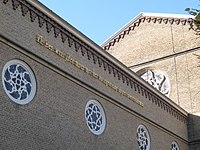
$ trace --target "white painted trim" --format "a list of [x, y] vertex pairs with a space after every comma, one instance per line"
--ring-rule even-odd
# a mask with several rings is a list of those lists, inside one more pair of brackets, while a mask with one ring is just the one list
[[[176, 147], [175, 146], [176, 150], [180, 150], [178, 143], [175, 141], [174, 140], [171, 144], [172, 147], [173, 143]], [[175, 149], [170, 149], [173, 150]]]
[[194, 16], [193, 15], [179, 14], [175, 14], [161, 13], [150, 13], [146, 12], [141, 14], [143, 15], [141, 16], [147, 16], [151, 17], [149, 16], [155, 17], [170, 18], [174, 18], [185, 19], [194, 18]]
[[[14, 102], [18, 104], [22, 105], [29, 104], [27, 103], [31, 102], [35, 95], [36, 91], [36, 82], [35, 77], [32, 71], [28, 65], [23, 62], [19, 60], [12, 60], [10, 61], [9, 61], [4, 65], [2, 73], [2, 81], [4, 90], [8, 97]], [[22, 100], [16, 99], [13, 97], [11, 95], [8, 91], [4, 82], [5, 79], [4, 78], [5, 73], [7, 69], [10, 65], [14, 65], [14, 64], [22, 66], [29, 74], [31, 82], [31, 86], [32, 84], [30, 95], [26, 96], [28, 97]]]
[[[86, 123], [89, 129], [93, 134], [98, 135], [102, 134], [104, 132], [106, 124], [106, 120], [105, 113], [103, 108], [99, 102], [95, 100], [89, 100], [86, 105], [85, 108], [85, 117]], [[88, 108], [88, 107], [91, 103], [92, 104], [98, 107], [99, 108], [102, 119], [102, 125], [101, 125], [99, 130], [98, 131], [94, 131], [93, 128], [92, 130], [88, 123], [88, 118], [86, 116]]]
[[[148, 140], [148, 144], [146, 148], [148, 148], [145, 150], [150, 150], [151, 144], [151, 140], [149, 132], [147, 128], [142, 124], [140, 124], [137, 128], [137, 135], [138, 133], [139, 135], [138, 130], [142, 128], [142, 130], [143, 128], [145, 133], [146, 131], [146, 135]], [[145, 137], [142, 137], [142, 139], [139, 138], [139, 139], [136, 140], [141, 140]], [[143, 143], [143, 142], [142, 141], [142, 143]], [[138, 146], [139, 146], [139, 145], [138, 144]]]

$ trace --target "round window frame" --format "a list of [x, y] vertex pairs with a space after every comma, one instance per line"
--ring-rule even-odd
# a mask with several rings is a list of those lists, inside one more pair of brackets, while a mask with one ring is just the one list
[[[34, 74], [31, 68], [24, 62], [20, 60], [14, 59], [15, 60], [11, 60], [6, 63], [5, 64], [2, 71], [2, 81], [4, 90], [6, 94], [11, 100], [17, 104], [22, 105], [24, 105], [30, 103], [33, 99], [36, 93], [36, 79]], [[12, 97], [9, 92], [8, 92], [4, 82], [4, 78], [5, 72], [9, 66], [14, 65], [12, 64], [16, 64], [22, 66], [29, 74], [32, 85], [32, 88], [30, 94], [26, 99], [22, 100], [18, 100]]]
[[[93, 100], [90, 100], [86, 103], [85, 108], [85, 115], [84, 113], [85, 119], [87, 126], [91, 132], [95, 135], [100, 135], [105, 131], [106, 125], [106, 117], [105, 112], [101, 104], [101, 102], [100, 104], [97, 100], [91, 99]], [[91, 126], [88, 125], [88, 121], [86, 116], [86, 112], [89, 104], [91, 104], [91, 103], [95, 104], [100, 110], [102, 118], [102, 127], [98, 130], [100, 131], [95, 131], [89, 127]]]
[[[148, 150], [152, 149], [151, 148], [151, 139], [150, 134], [146, 126], [142, 124], [140, 124], [137, 128], [136, 132], [137, 131], [136, 135], [137, 133], [138, 135], [138, 129], [142, 127], [144, 130], [145, 128], [145, 130], [147, 133], [147, 137], [149, 140], [149, 145], [147, 149]], [[136, 137], [137, 141], [139, 140], [137, 139]]]
[[[138, 75], [140, 77], [145, 81], [156, 89], [160, 92], [167, 97], [170, 97], [171, 91], [171, 84], [170, 79], [167, 73], [161, 70], [157, 70], [157, 69], [150, 67], [145, 68], [141, 69], [136, 72]], [[168, 85], [168, 89], [169, 93], [167, 94], [166, 94], [162, 92], [156, 88], [141, 76], [145, 75], [144, 74], [148, 72], [149, 71], [161, 74], [162, 75], [166, 78], [166, 82], [164, 82]]]
[[[180, 150], [178, 143], [175, 141], [174, 141], [171, 143], [171, 147], [173, 143], [174, 144], [177, 146], [178, 150]], [[172, 150], [172, 149], [171, 148], [171, 150]]]

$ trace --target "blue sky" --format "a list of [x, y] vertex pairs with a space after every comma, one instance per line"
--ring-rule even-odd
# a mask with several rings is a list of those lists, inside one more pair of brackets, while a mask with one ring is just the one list
[[107, 39], [137, 15], [141, 12], [165, 13], [180, 14], [187, 14], [184, 9], [188, 7], [193, 8], [199, 8], [200, 2], [199, 0], [61, 0], [57, 1], [53, 0], [38, 0], [42, 3], [49, 8], [54, 12], [65, 20], [84, 34], [96, 43], [99, 44], [103, 43]]

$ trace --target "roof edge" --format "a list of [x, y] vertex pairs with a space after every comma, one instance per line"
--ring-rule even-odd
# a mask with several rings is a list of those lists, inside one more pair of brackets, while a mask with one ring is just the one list
[[105, 46], [108, 42], [118, 35], [120, 34], [118, 33], [120, 33], [129, 26], [141, 17], [142, 17], [144, 13], [142, 12], [140, 13], [131, 20], [121, 28], [112, 35], [101, 44], [100, 43], [101, 47]]
[[143, 17], [148, 17], [159, 18], [178, 19], [183, 19], [181, 20], [193, 19], [196, 17], [192, 15], [182, 14], [177, 14], [161, 13], [156, 13], [146, 12], [142, 12], [140, 13], [126, 24], [116, 32], [107, 39], [101, 44], [101, 47], [105, 49], [104, 47], [106, 46], [113, 40], [129, 27], [133, 24], [137, 22], [137, 20], [138, 20]]
[[161, 17], [166, 18], [178, 18], [183, 19], [194, 18], [194, 16], [193, 15], [181, 14], [177, 14], [163, 13], [156, 13], [146, 12], [144, 13], [143, 11], [142, 15], [145, 16]]

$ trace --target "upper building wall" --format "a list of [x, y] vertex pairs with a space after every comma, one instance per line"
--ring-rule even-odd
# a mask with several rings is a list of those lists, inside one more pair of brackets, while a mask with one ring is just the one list
[[200, 51], [200, 39], [193, 30], [189, 30], [192, 19], [189, 18], [192, 16], [163, 14], [144, 14], [140, 15], [121, 30], [102, 45], [105, 49], [128, 67], [146, 80], [157, 89], [160, 91], [169, 92], [166, 95], [180, 106], [192, 114], [188, 123], [189, 135], [192, 147], [199, 147], [192, 141], [197, 141], [200, 139], [199, 132], [199, 121], [200, 107], [199, 103], [200, 91], [200, 78], [199, 80], [200, 73], [199, 67]]
[[[20, 60], [27, 64], [32, 70], [36, 78], [37, 88], [34, 100], [30, 103], [24, 106], [18, 105], [12, 102], [6, 94], [3, 86], [0, 86], [0, 90], [2, 113], [2, 121], [6, 124], [1, 124], [3, 144], [4, 147], [12, 149], [16, 146], [16, 149], [28, 148], [32, 147], [34, 149], [42, 148], [46, 149], [57, 148], [64, 149], [67, 147], [76, 149], [82, 147], [85, 149], [105, 148], [122, 149], [133, 149], [137, 146], [136, 135], [137, 126], [141, 124], [145, 125], [151, 133], [151, 140], [154, 141], [152, 145], [152, 149], [168, 147], [173, 140], [178, 141], [181, 149], [188, 149], [187, 128], [187, 112], [185, 111], [155, 90], [138, 77], [122, 64], [75, 29], [60, 19], [54, 14], [39, 3], [32, 1], [16, 0], [6, 0], [0, 3], [0, 17], [2, 22], [0, 25], [0, 68], [2, 73], [5, 64], [11, 60], [15, 59]], [[105, 111], [106, 117], [106, 129], [102, 135], [98, 138], [89, 131], [85, 122], [84, 111], [86, 103], [91, 99], [98, 100], [102, 105]], [[163, 136], [165, 140], [158, 138]], [[174, 126], [179, 126], [179, 128], [174, 128]], [[0, 78], [1, 81], [5, 78]]]
[[194, 36], [194, 30], [189, 30], [191, 21], [188, 19], [190, 16], [186, 19], [186, 18], [181, 19], [179, 18], [169, 18], [170, 14], [167, 18], [160, 16], [143, 16], [143, 14], [127, 27], [114, 36], [102, 45], [108, 52], [114, 56], [119, 60], [129, 67], [138, 65], [142, 63], [157, 59], [178, 53], [189, 49], [198, 47], [199, 45], [200, 39]]
[[[165, 74], [169, 79], [170, 84], [166, 85], [170, 89], [170, 93], [167, 94], [171, 99], [185, 109], [190, 112], [194, 112], [198, 111], [197, 106], [192, 104], [192, 101], [196, 101], [195, 98], [198, 93], [198, 90], [195, 91], [190, 89], [196, 89], [196, 84], [193, 83], [193, 81], [197, 81], [197, 77], [199, 73], [198, 68], [194, 69], [198, 66], [198, 53], [198, 48], [200, 45], [200, 40], [193, 30], [189, 30], [192, 22], [191, 16], [187, 15], [154, 14], [147, 14], [143, 13], [145, 14], [141, 14], [123, 28], [116, 34], [103, 44], [104, 49], [105, 49], [132, 70], [139, 73], [140, 76], [142, 70], [144, 71], [149, 69], [152, 70], [159, 70]], [[190, 73], [195, 74], [195, 76], [191, 76]]]

